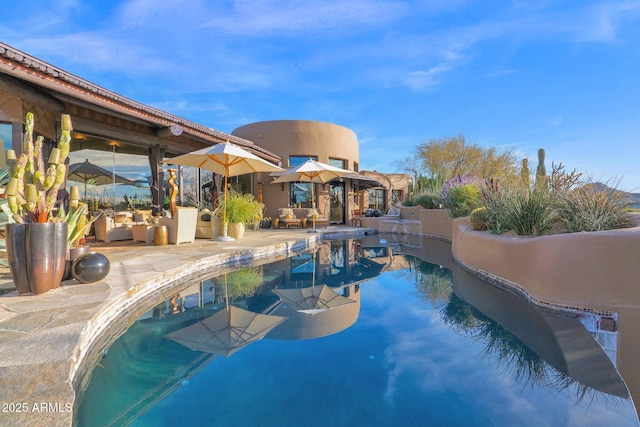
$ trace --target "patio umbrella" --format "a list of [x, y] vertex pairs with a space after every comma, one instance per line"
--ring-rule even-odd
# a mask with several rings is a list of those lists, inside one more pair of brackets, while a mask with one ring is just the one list
[[[319, 183], [323, 184], [337, 178], [348, 175], [354, 172], [309, 159], [304, 163], [296, 167], [290, 169], [279, 175], [272, 183], [297, 182], [307, 182], [311, 183], [311, 190], [312, 208], [315, 208], [314, 189], [314, 183]], [[313, 229], [315, 229], [315, 218], [312, 216]]]
[[226, 274], [225, 277], [225, 309], [219, 311], [213, 315], [199, 322], [187, 327], [165, 335], [166, 338], [173, 340], [194, 350], [220, 355], [227, 357], [244, 347], [264, 337], [267, 333], [287, 319], [286, 317], [260, 314], [230, 305], [228, 301], [228, 293], [226, 289]]
[[79, 182], [84, 182], [84, 198], [86, 199], [87, 182], [90, 180], [94, 181], [96, 185], [116, 184], [116, 183], [135, 186], [135, 182], [121, 176], [114, 174], [110, 171], [92, 163], [87, 159], [83, 162], [73, 164], [69, 166], [68, 173], [68, 180]]
[[[227, 187], [228, 178], [234, 176], [257, 172], [274, 172], [283, 171], [283, 169], [268, 162], [248, 151], [232, 143], [226, 142], [189, 153], [178, 156], [164, 161], [164, 163], [186, 166], [190, 166], [211, 171], [224, 176], [224, 203], [226, 208]], [[227, 235], [226, 209], [223, 212], [223, 236], [218, 237], [217, 239], [226, 241], [234, 239]]]

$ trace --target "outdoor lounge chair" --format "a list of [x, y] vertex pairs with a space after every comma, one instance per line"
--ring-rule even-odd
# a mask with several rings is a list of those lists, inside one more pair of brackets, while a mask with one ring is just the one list
[[[321, 212], [316, 208], [305, 208], [304, 213], [305, 215], [307, 227], [312, 227], [314, 222], [316, 226], [323, 225], [325, 229], [329, 225], [329, 220], [322, 216]], [[315, 212], [315, 220], [313, 216]]]
[[300, 228], [302, 225], [302, 220], [296, 217], [294, 213], [292, 208], [279, 208], [279, 215], [278, 228], [292, 228], [290, 227]]

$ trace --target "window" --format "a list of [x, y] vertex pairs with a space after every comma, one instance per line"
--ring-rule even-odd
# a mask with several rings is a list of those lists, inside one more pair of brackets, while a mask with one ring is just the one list
[[6, 162], [6, 150], [12, 148], [12, 125], [8, 123], [0, 123], [0, 169], [4, 167]]
[[347, 169], [345, 163], [346, 165], [346, 161], [341, 159], [337, 159], [329, 158], [329, 160], [328, 164], [332, 166], [344, 169]]
[[290, 183], [290, 206], [295, 207], [308, 208], [312, 208], [311, 191], [311, 183], [307, 182], [296, 182], [294, 183]]
[[359, 164], [356, 162], [354, 162], [354, 170], [355, 172], [359, 172]]
[[317, 156], [289, 156], [289, 167], [296, 167], [301, 165], [308, 160], [317, 160]]
[[395, 203], [403, 201], [404, 199], [403, 192], [404, 194], [403, 190], [392, 190], [392, 203], [396, 204]]
[[386, 209], [385, 202], [385, 190], [381, 189], [370, 189], [368, 192], [369, 200], [368, 207], [372, 209], [384, 210]]

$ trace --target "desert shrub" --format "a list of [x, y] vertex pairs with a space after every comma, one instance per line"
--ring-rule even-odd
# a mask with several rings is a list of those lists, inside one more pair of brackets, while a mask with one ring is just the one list
[[402, 205], [406, 207], [410, 207], [417, 206], [418, 204], [418, 199], [414, 197], [409, 197], [411, 198], [406, 198], [403, 202], [402, 200]]
[[429, 192], [424, 194], [420, 195], [417, 200], [417, 204], [421, 206], [426, 209], [437, 209], [442, 208], [442, 199], [440, 195], [436, 193]]
[[482, 189], [477, 185], [472, 183], [470, 184], [465, 184], [453, 187], [448, 190], [447, 199], [444, 205], [449, 211], [452, 218], [467, 216], [475, 209], [481, 206], [482, 194]]
[[558, 218], [566, 232], [596, 231], [627, 227], [632, 224], [626, 216], [626, 205], [619, 191], [603, 185], [585, 184], [568, 190], [557, 192], [555, 207]]
[[447, 206], [449, 199], [449, 194], [453, 188], [469, 184], [475, 185], [479, 188], [483, 188], [485, 184], [484, 181], [477, 177], [473, 176], [466, 176], [458, 176], [448, 180], [443, 184], [440, 190], [440, 195], [442, 199], [444, 205]]
[[554, 224], [555, 217], [553, 209], [553, 200], [550, 192], [544, 188], [536, 187], [529, 189], [522, 186], [511, 186], [487, 197], [486, 202], [491, 230], [495, 233], [500, 234], [512, 229], [519, 235], [539, 235], [551, 230]]

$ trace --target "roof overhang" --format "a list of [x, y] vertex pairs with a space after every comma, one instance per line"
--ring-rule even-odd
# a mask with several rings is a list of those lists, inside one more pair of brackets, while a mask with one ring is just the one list
[[[93, 112], [129, 121], [134, 124], [145, 126], [149, 129], [148, 135], [137, 135], [135, 139], [139, 145], [149, 146], [155, 143], [167, 146], [167, 156], [182, 154], [200, 148], [227, 141], [237, 144], [266, 160], [276, 163], [281, 162], [281, 157], [255, 144], [251, 141], [207, 127], [135, 101], [101, 87], [0, 42], [0, 72], [33, 86], [37, 89], [62, 103], [67, 111], [76, 112], [89, 110]], [[77, 118], [73, 113], [74, 129], [76, 124], [90, 128], [91, 117]], [[109, 129], [105, 127], [104, 132], [96, 137], [109, 138]]]

